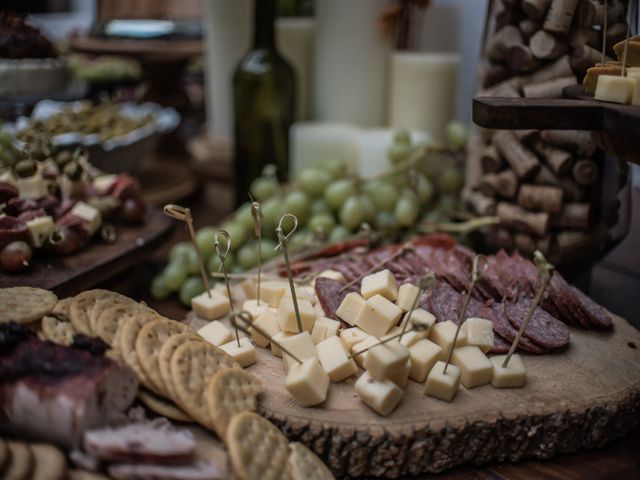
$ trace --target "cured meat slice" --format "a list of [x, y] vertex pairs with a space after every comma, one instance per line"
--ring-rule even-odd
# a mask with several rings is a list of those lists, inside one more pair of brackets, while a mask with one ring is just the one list
[[[567, 346], [569, 342], [570, 336], [568, 327], [563, 323], [537, 306], [524, 332], [524, 335], [541, 347], [549, 349], [558, 349]], [[524, 321], [529, 310], [534, 300], [523, 296], [516, 302], [507, 301], [503, 305], [505, 314], [509, 322], [513, 325], [515, 329], [519, 329]]]
[[446, 281], [438, 281], [433, 287], [426, 292], [420, 303], [421, 306], [433, 314], [438, 322], [442, 322], [451, 319], [454, 323], [458, 323], [462, 301], [462, 296], [452, 287]]
[[570, 287], [571, 291], [575, 297], [579, 308], [588, 319], [593, 326], [603, 329], [610, 329], [613, 325], [611, 317], [606, 311], [606, 310], [578, 289], [574, 287]]
[[498, 273], [496, 263], [498, 262], [494, 256], [489, 256], [487, 259], [487, 268], [480, 277], [478, 281], [478, 285], [485, 294], [487, 299], [501, 300], [507, 293], [506, 289]]
[[224, 478], [222, 474], [216, 465], [203, 461], [199, 461], [190, 465], [182, 465], [172, 466], [148, 464], [118, 464], [112, 465], [108, 468], [108, 472], [111, 477], [120, 480], [216, 480]]
[[[477, 316], [483, 318], [493, 321], [494, 331], [510, 343], [516, 339], [517, 335], [517, 331], [508, 320], [506, 317], [502, 303], [498, 302], [488, 302], [478, 311]], [[546, 352], [546, 349], [539, 346], [534, 343], [524, 335], [519, 343], [518, 348], [528, 352], [538, 354]]]
[[355, 284], [343, 290], [344, 284], [335, 280], [328, 278], [320, 277], [315, 280], [315, 291], [321, 306], [326, 316], [335, 320], [339, 320], [335, 313], [345, 296], [351, 292], [359, 292], [359, 287]]
[[527, 280], [525, 271], [523, 271], [523, 264], [515, 259], [506, 254], [505, 250], [500, 250], [495, 257], [496, 261], [495, 266], [498, 274], [502, 280], [505, 287], [503, 297], [510, 297], [514, 291], [526, 294], [534, 295], [534, 288]]
[[494, 332], [494, 347], [488, 353], [495, 354], [503, 354], [508, 353], [512, 343], [506, 340], [500, 335]]

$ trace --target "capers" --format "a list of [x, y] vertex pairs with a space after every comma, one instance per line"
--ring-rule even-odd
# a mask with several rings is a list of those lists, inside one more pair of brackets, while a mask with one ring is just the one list
[[15, 172], [19, 177], [24, 178], [33, 176], [37, 171], [37, 167], [36, 162], [31, 159], [25, 159], [18, 162], [15, 167]]

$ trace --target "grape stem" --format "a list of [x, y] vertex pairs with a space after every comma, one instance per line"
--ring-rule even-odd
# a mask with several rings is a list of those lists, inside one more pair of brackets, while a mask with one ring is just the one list
[[463, 234], [471, 232], [484, 227], [495, 225], [500, 223], [499, 218], [494, 216], [485, 216], [483, 217], [477, 217], [467, 221], [459, 222], [421, 222], [416, 225], [416, 228], [419, 233], [435, 233], [439, 232], [450, 233], [459, 233]]
[[424, 157], [430, 153], [452, 153], [450, 148], [442, 146], [421, 146], [423, 147], [418, 147], [411, 153], [410, 157], [403, 162], [387, 171], [382, 173], [366, 177], [362, 177], [360, 181], [367, 182], [382, 180], [396, 175], [397, 174], [413, 169]]

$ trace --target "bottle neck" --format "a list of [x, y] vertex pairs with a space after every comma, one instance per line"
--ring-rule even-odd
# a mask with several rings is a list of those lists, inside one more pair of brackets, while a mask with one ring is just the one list
[[264, 48], [275, 49], [275, 24], [276, 0], [254, 0], [254, 35], [253, 48]]

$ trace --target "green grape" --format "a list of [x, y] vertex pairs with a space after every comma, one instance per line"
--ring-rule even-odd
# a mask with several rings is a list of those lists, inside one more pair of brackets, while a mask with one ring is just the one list
[[254, 227], [254, 222], [253, 217], [251, 211], [251, 204], [248, 202], [244, 202], [238, 209], [234, 217], [235, 222], [248, 231], [252, 231]]
[[288, 193], [284, 203], [285, 211], [294, 215], [298, 218], [299, 224], [305, 224], [310, 214], [310, 204], [309, 197], [302, 191], [295, 190]]
[[[220, 260], [218, 256], [214, 254], [214, 255], [209, 258], [206, 265], [206, 269], [209, 274], [215, 273], [216, 272], [220, 272]], [[234, 267], [236, 262], [234, 254], [230, 251], [225, 258], [225, 268], [229, 271]]]
[[191, 302], [192, 298], [204, 292], [205, 288], [202, 278], [199, 276], [191, 276], [185, 280], [180, 289], [179, 296], [181, 302], [186, 306], [191, 306]]
[[295, 232], [288, 243], [288, 247], [291, 252], [296, 252], [301, 250], [307, 247], [312, 237], [311, 232], [306, 228]]
[[439, 198], [438, 205], [438, 209], [444, 212], [455, 211], [458, 209], [458, 201], [457, 197], [449, 195], [444, 195]]
[[347, 171], [346, 163], [342, 160], [337, 158], [331, 158], [324, 161], [320, 164], [321, 168], [322, 168], [329, 172], [329, 173], [334, 180], [342, 178], [346, 175]]
[[174, 291], [178, 291], [184, 281], [187, 277], [188, 273], [187, 265], [179, 259], [168, 264], [165, 268], [162, 275], [164, 276], [165, 285], [169, 290]]
[[394, 230], [398, 227], [394, 212], [381, 211], [377, 213], [375, 221], [375, 228], [380, 231], [384, 232], [388, 232]]
[[6, 148], [10, 148], [12, 145], [13, 138], [10, 132], [6, 130], [2, 129], [4, 130], [0, 130], [0, 145], [1, 145]]
[[422, 216], [422, 220], [429, 222], [443, 222], [448, 220], [446, 216], [439, 210], [438, 209], [434, 209], [429, 211]]
[[192, 245], [191, 248], [186, 250], [184, 257], [184, 262], [186, 263], [188, 274], [192, 275], [200, 273], [200, 265], [198, 255], [194, 247]]
[[462, 173], [458, 168], [451, 167], [443, 172], [439, 180], [440, 191], [444, 195], [455, 195], [459, 192], [463, 185], [464, 180]]
[[240, 265], [236, 264], [231, 270], [231, 273], [237, 274], [238, 273], [243, 273], [244, 271], [244, 270]]
[[[232, 222], [222, 225], [221, 229], [226, 230], [229, 235], [231, 239], [231, 246], [230, 250], [235, 251], [242, 246], [245, 242], [247, 238], [248, 233], [246, 229], [238, 223], [234, 222]], [[226, 249], [226, 243], [224, 237], [220, 236], [219, 237], [223, 251]], [[214, 252], [215, 250], [215, 242], [214, 244]]]
[[204, 257], [209, 257], [215, 253], [215, 240], [216, 228], [208, 226], [202, 228], [197, 232], [196, 237], [196, 242], [200, 251]]
[[377, 209], [387, 212], [393, 210], [398, 198], [398, 190], [392, 185], [386, 182], [371, 182], [375, 184], [374, 188], [366, 190]]
[[451, 163], [451, 158], [449, 154], [429, 153], [418, 162], [417, 169], [433, 181], [437, 179], [441, 174]]
[[412, 177], [412, 181], [414, 181], [414, 187], [420, 201], [422, 205], [426, 205], [433, 199], [434, 193], [434, 189], [432, 183], [423, 175], [419, 173]]
[[322, 195], [327, 187], [332, 181], [332, 177], [328, 171], [317, 168], [309, 168], [301, 171], [298, 177], [298, 183], [303, 192], [312, 197], [317, 197]]
[[367, 207], [362, 200], [362, 196], [350, 196], [344, 203], [339, 213], [339, 217], [341, 224], [349, 230], [353, 230], [359, 227], [366, 219], [367, 213]]
[[405, 145], [411, 145], [411, 135], [409, 131], [404, 129], [400, 130], [399, 130], [394, 133], [393, 142], [394, 144]]
[[167, 288], [163, 274], [157, 274], [153, 279], [150, 286], [150, 292], [153, 298], [159, 300], [165, 299], [170, 296], [171, 290]]
[[242, 246], [237, 252], [237, 260], [239, 265], [245, 270], [247, 270], [257, 266], [259, 258], [255, 242], [251, 242]]
[[263, 204], [261, 206], [263, 217], [262, 225], [263, 227], [263, 236], [265, 232], [273, 232], [282, 214], [283, 204], [281, 197], [272, 197]]
[[275, 257], [279, 253], [275, 250], [276, 246], [276, 242], [268, 239], [262, 239], [260, 243], [260, 250], [263, 263]]
[[360, 198], [361, 204], [363, 208], [364, 212], [364, 221], [371, 224], [375, 221], [377, 211], [374, 203], [370, 196], [361, 193]]
[[339, 242], [349, 238], [351, 234], [350, 231], [341, 225], [337, 225], [330, 234], [328, 239], [330, 243]]
[[450, 146], [457, 150], [463, 150], [466, 146], [468, 138], [468, 130], [466, 126], [460, 122], [456, 121], [452, 121], [448, 123], [446, 131], [447, 140]]
[[314, 200], [311, 205], [311, 209], [310, 212], [312, 216], [315, 215], [326, 213], [330, 214], [332, 212], [331, 211], [326, 203], [323, 198], [319, 198]]
[[397, 203], [394, 210], [394, 214], [397, 224], [402, 227], [411, 227], [415, 222], [419, 212], [417, 196], [411, 192], [407, 191], [402, 194]]
[[250, 192], [253, 199], [259, 202], [263, 202], [277, 194], [279, 188], [279, 184], [276, 178], [269, 176], [262, 176], [255, 179], [252, 183], [250, 188]]
[[183, 257], [188, 249], [192, 248], [192, 244], [189, 242], [179, 242], [174, 244], [170, 251], [168, 257], [170, 263], [174, 262]]
[[397, 165], [407, 160], [412, 152], [412, 148], [410, 145], [398, 144], [392, 144], [389, 148], [387, 152], [388, 156], [390, 160], [393, 165]]
[[349, 197], [353, 194], [354, 188], [354, 184], [352, 180], [348, 179], [341, 179], [330, 184], [325, 191], [324, 198], [325, 201], [330, 208], [335, 211], [340, 209]]
[[330, 214], [322, 213], [311, 217], [308, 227], [313, 234], [321, 233], [324, 239], [329, 235], [335, 226], [335, 221], [334, 217]]

